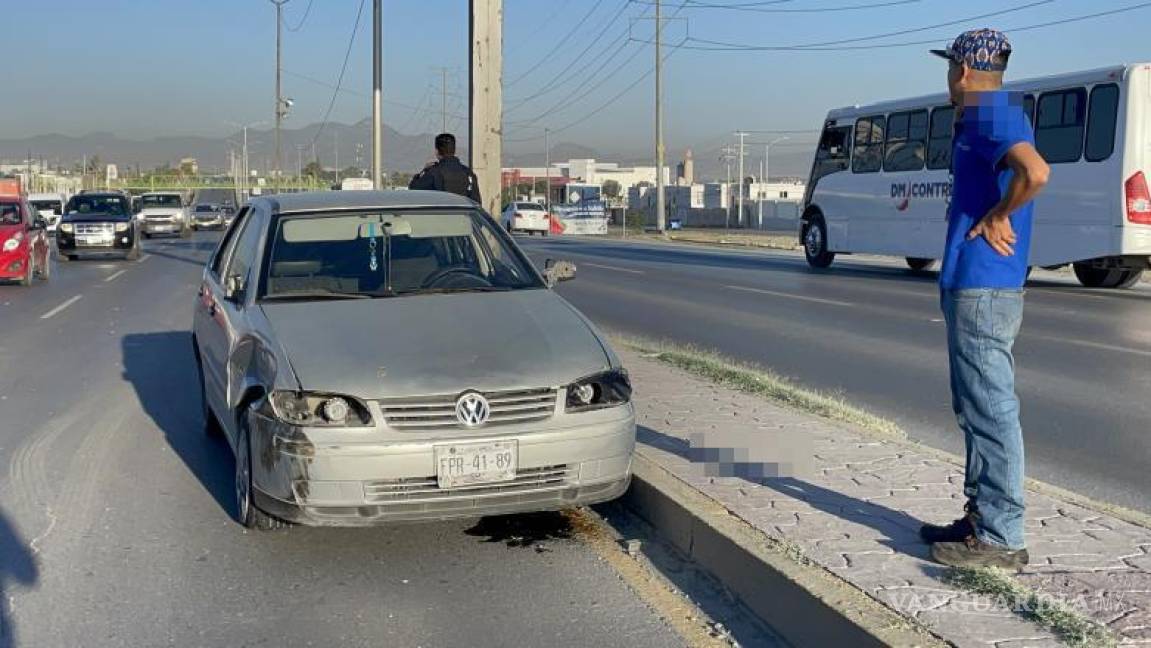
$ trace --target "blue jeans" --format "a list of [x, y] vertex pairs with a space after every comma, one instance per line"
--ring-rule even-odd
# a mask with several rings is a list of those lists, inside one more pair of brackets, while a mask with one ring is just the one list
[[1012, 348], [1022, 322], [1024, 299], [1021, 289], [964, 289], [942, 291], [941, 303], [947, 327], [952, 402], [959, 426], [965, 434], [966, 456], [964, 494], [977, 510], [976, 535], [985, 542], [1011, 549], [1024, 548], [1024, 449], [1019, 414], [1019, 401], [1014, 389], [1014, 363]]

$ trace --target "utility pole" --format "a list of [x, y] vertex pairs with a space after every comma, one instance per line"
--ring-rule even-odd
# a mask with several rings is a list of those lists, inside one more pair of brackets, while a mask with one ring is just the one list
[[729, 229], [730, 225], [732, 198], [731, 193], [731, 163], [733, 159], [734, 152], [732, 146], [722, 148], [720, 160], [725, 163], [726, 173], [726, 181], [724, 187], [727, 192], [727, 201], [723, 200], [724, 194], [721, 190], [721, 204], [724, 204], [724, 208], [726, 212], [725, 221], [725, 229]]
[[655, 0], [655, 117], [656, 183], [657, 190], [656, 201], [656, 229], [661, 235], [665, 230], [665, 190], [663, 172], [665, 151], [663, 138], [662, 91], [662, 31], [663, 23], [661, 7], [661, 0]]
[[502, 54], [503, 0], [469, 0], [469, 120], [469, 145], [470, 165], [478, 180], [480, 193], [484, 201], [483, 207], [491, 214], [498, 214], [500, 205], [499, 187], [502, 174], [502, 123], [503, 107]]
[[544, 132], [545, 164], [545, 208], [550, 221], [551, 215], [551, 197], [550, 174], [550, 158], [549, 135], [549, 129], [545, 127]]
[[738, 165], [739, 175], [737, 183], [738, 197], [738, 209], [737, 222], [741, 223], [744, 216], [744, 185], [745, 171], [744, 167], [745, 147], [745, 139], [748, 133], [743, 131], [738, 131], [734, 134], [739, 137]]
[[281, 142], [281, 133], [282, 121], [286, 112], [284, 99], [282, 93], [282, 27], [283, 23], [282, 18], [283, 6], [290, 0], [268, 0], [276, 7], [276, 48], [275, 99], [275, 164], [276, 188], [279, 190], [282, 159]]
[[337, 186], [341, 181], [341, 170], [339, 160], [338, 130], [333, 131], [334, 141], [334, 149], [335, 171], [335, 175]]
[[373, 75], [372, 118], [372, 175], [373, 187], [377, 190], [383, 190], [382, 113], [382, 0], [373, 0]]

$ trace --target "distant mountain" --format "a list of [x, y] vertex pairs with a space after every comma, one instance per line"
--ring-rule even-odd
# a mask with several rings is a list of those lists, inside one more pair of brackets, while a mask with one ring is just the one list
[[[219, 138], [188, 136], [159, 137], [145, 140], [122, 138], [110, 133], [97, 132], [79, 137], [56, 134], [37, 135], [19, 139], [0, 139], [0, 159], [12, 162], [25, 160], [30, 153], [34, 159], [43, 159], [52, 164], [71, 166], [85, 156], [98, 155], [102, 161], [130, 167], [138, 165], [144, 170], [167, 164], [177, 166], [180, 159], [186, 157], [196, 158], [201, 170], [221, 170], [227, 167], [229, 149], [241, 152], [242, 132]], [[282, 168], [292, 173], [299, 161], [305, 165], [312, 159], [313, 151], [325, 167], [334, 167], [338, 158], [339, 168], [354, 166], [367, 169], [371, 163], [371, 120], [365, 119], [355, 124], [311, 124], [298, 129], [284, 128], [282, 132]], [[418, 170], [433, 156], [432, 135], [404, 135], [385, 125], [384, 132], [384, 165], [386, 170]], [[248, 144], [250, 168], [264, 172], [272, 167], [275, 149], [273, 128], [248, 130]]]
[[[181, 158], [194, 157], [203, 171], [222, 170], [227, 166], [229, 148], [239, 154], [242, 138], [240, 131], [224, 137], [171, 136], [140, 140], [119, 137], [111, 133], [98, 132], [79, 137], [56, 134], [37, 135], [18, 139], [0, 139], [0, 161], [13, 162], [23, 161], [31, 153], [33, 158], [70, 167], [84, 156], [98, 155], [102, 161], [149, 169], [166, 164], [176, 166]], [[286, 173], [294, 173], [298, 161], [306, 165], [312, 158], [312, 144], [321, 163], [328, 168], [338, 165], [342, 170], [353, 165], [365, 170], [371, 165], [370, 120], [364, 119], [354, 124], [311, 124], [298, 129], [286, 128], [282, 131], [282, 165]], [[432, 134], [404, 135], [385, 125], [384, 138], [384, 164], [387, 172], [419, 170], [433, 155]], [[647, 150], [615, 151], [599, 150], [574, 142], [560, 141], [551, 145], [550, 158], [555, 163], [584, 157], [627, 166], [651, 166], [655, 163]], [[770, 172], [773, 177], [806, 175], [810, 169], [812, 149], [804, 144], [789, 144], [772, 148]], [[265, 174], [271, 168], [274, 155], [274, 134], [271, 128], [248, 129], [250, 167]], [[726, 166], [720, 162], [721, 145], [708, 149], [693, 149], [697, 180], [722, 180], [726, 175]], [[542, 141], [505, 145], [504, 166], [542, 166], [544, 161]], [[745, 166], [745, 174], [757, 176], [763, 150], [749, 145]], [[683, 149], [669, 148], [667, 163], [673, 170], [683, 157]], [[460, 150], [461, 157], [467, 159], [467, 150]]]

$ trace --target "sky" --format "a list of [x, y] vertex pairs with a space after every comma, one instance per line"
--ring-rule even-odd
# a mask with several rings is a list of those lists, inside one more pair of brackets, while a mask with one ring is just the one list
[[[1151, 7], [1069, 24], [1014, 32], [1021, 27], [1146, 3], [1135, 0], [691, 0], [664, 0], [665, 30], [665, 141], [673, 160], [688, 146], [703, 151], [731, 141], [734, 130], [808, 130], [818, 128], [828, 108], [942, 91], [946, 66], [925, 49], [943, 46], [963, 29], [986, 26], [1007, 30], [1015, 48], [1009, 77], [1020, 78], [1151, 59]], [[272, 120], [274, 87], [275, 13], [270, 0], [41, 0], [4, 3], [5, 48], [0, 140], [45, 133], [79, 135], [101, 131], [141, 139], [164, 135], [231, 135], [237, 124]], [[543, 128], [552, 129], [552, 142], [571, 142], [620, 155], [642, 156], [652, 149], [654, 92], [652, 70], [653, 0], [504, 0], [505, 148], [520, 155], [543, 150]], [[468, 33], [466, 0], [384, 0], [384, 120], [406, 134], [440, 130], [442, 69], [446, 67], [448, 128], [466, 133]], [[370, 115], [371, 53], [371, 0], [289, 0], [284, 7], [284, 93], [295, 101], [287, 126], [296, 127], [329, 119], [350, 124]], [[856, 46], [931, 41], [927, 44], [852, 50], [794, 51], [702, 51], [706, 41], [777, 47], [844, 41]], [[361, 3], [363, 11], [339, 93], [333, 93]], [[810, 137], [798, 134], [776, 146], [810, 150]]]

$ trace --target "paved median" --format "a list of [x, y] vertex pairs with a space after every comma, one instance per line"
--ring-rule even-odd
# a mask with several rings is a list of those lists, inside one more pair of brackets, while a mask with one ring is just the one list
[[[653, 489], [698, 523], [719, 507], [742, 524], [744, 544], [774, 547], [775, 556], [824, 571], [917, 628], [959, 646], [1097, 645], [1151, 642], [1151, 531], [1140, 514], [1093, 506], [1089, 501], [1037, 485], [1028, 492], [1027, 525], [1031, 564], [1018, 575], [989, 570], [975, 572], [951, 570], [933, 563], [917, 532], [921, 522], [948, 522], [962, 513], [962, 469], [958, 459], [895, 437], [779, 405], [762, 397], [704, 379], [633, 349], [620, 350], [636, 384], [639, 432], [637, 482], [631, 502], [655, 517], [666, 514], [652, 503]], [[920, 643], [862, 603], [827, 589], [826, 581], [807, 577], [784, 579], [794, 591], [780, 590], [773, 596], [814, 596], [829, 612], [857, 622], [859, 634], [884, 643]], [[763, 578], [778, 578], [779, 568], [754, 559], [727, 576], [717, 574], [755, 610], [788, 609], [786, 605], [747, 598], [770, 595], [749, 587], [749, 569], [763, 569]], [[720, 573], [737, 552], [733, 550], [709, 566]], [[694, 539], [685, 535], [678, 544], [690, 552]], [[793, 634], [789, 639], [807, 644], [813, 637]]]

